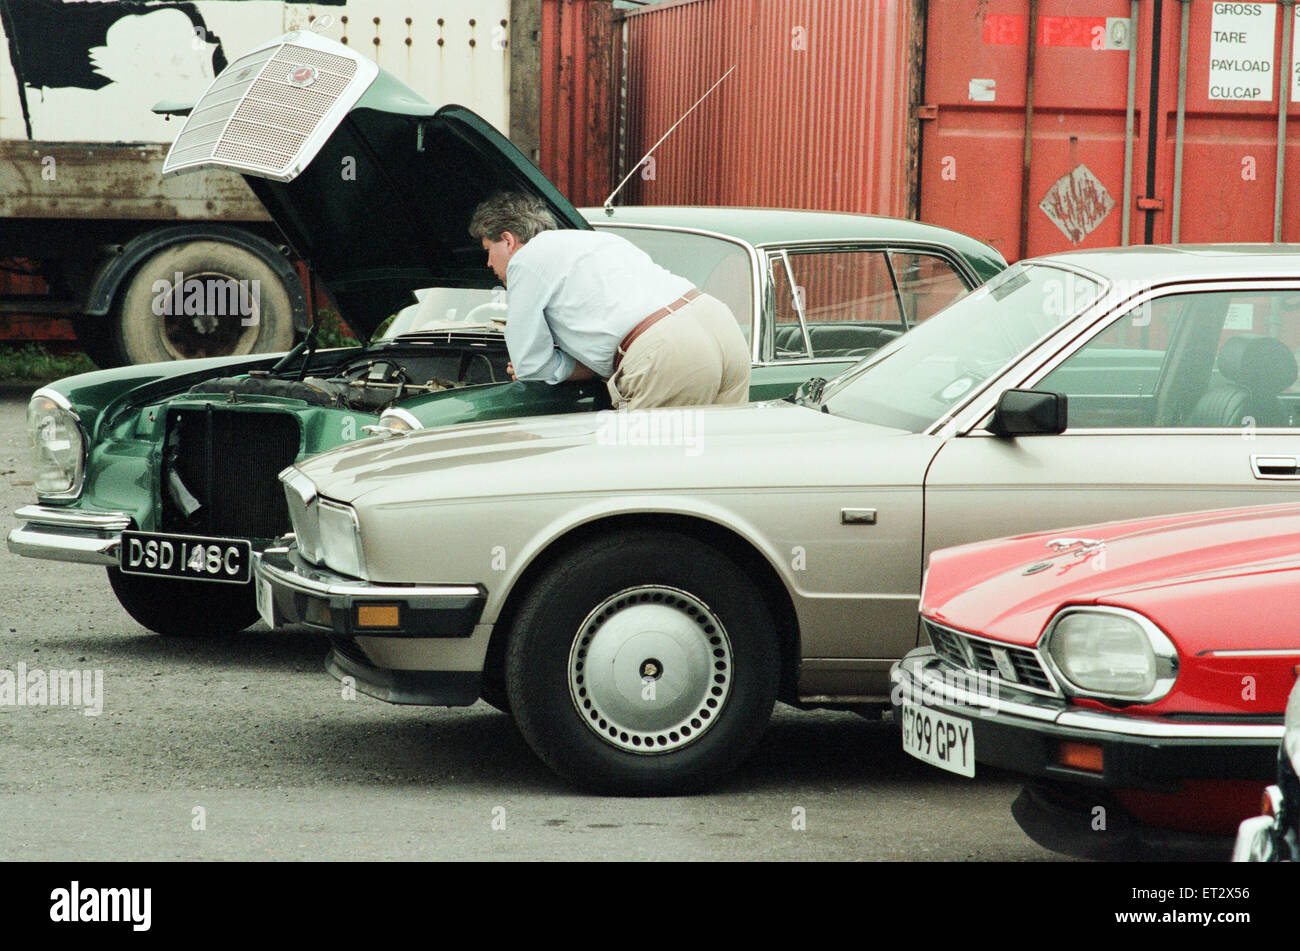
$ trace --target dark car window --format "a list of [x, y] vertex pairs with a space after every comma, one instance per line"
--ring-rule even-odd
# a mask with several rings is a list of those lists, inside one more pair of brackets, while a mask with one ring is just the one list
[[965, 295], [969, 289], [964, 281], [949, 262], [937, 255], [913, 251], [893, 251], [890, 257], [908, 325], [920, 323]]
[[1157, 299], [1115, 320], [1037, 384], [1036, 388], [1065, 393], [1069, 398], [1069, 428], [1224, 428], [1300, 426], [1300, 393], [1297, 389], [1296, 351], [1300, 348], [1300, 292], [1292, 291], [1233, 291], [1170, 295]]

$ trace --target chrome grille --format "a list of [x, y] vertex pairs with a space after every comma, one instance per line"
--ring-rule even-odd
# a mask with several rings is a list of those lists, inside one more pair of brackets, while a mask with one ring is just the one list
[[[982, 674], [1019, 688], [1055, 696], [1060, 693], [1034, 650], [990, 641], [941, 626], [927, 619], [923, 619], [924, 628], [938, 656], [950, 665]], [[993, 653], [995, 647], [1005, 650], [1016, 676], [1015, 680], [1003, 677]]]
[[[280, 181], [291, 181], [310, 160], [379, 72], [374, 63], [356, 55], [343, 46], [310, 33], [295, 33], [232, 62], [211, 84], [188, 117], [164, 164], [164, 174], [202, 167], [223, 167]], [[299, 86], [289, 81], [292, 74], [303, 66], [315, 70], [309, 85]]]

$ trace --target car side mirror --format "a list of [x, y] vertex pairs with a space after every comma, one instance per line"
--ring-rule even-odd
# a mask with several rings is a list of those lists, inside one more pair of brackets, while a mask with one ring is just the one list
[[1055, 434], [1063, 432], [1067, 425], [1067, 398], [1066, 394], [1028, 389], [1008, 389], [1001, 394], [987, 429], [996, 436], [1009, 437]]

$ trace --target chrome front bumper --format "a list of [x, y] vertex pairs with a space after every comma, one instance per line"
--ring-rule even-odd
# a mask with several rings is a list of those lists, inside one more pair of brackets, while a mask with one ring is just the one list
[[24, 523], [12, 531], [7, 538], [7, 547], [13, 553], [26, 557], [97, 565], [114, 566], [118, 565], [122, 531], [131, 527], [132, 517], [126, 512], [89, 512], [54, 506], [31, 505], [18, 509], [14, 515]]
[[[998, 681], [979, 681], [950, 667], [930, 648], [915, 649], [891, 669], [892, 703], [901, 721], [903, 703], [968, 721], [973, 735], [976, 764], [1004, 769], [1032, 779], [1132, 790], [1174, 791], [1187, 779], [1233, 779], [1266, 781], [1276, 772], [1277, 744], [1284, 732], [1280, 714], [1276, 723], [1246, 722], [1208, 718], [1196, 721], [1083, 709], [1072, 705], [1066, 698], [1034, 695]], [[1084, 743], [1100, 747], [1102, 766], [1096, 770], [1068, 765], [1061, 757], [1061, 744]]]
[[1000, 681], [991, 681], [983, 691], [966, 686], [975, 677], [957, 678], [945, 675], [949, 668], [930, 647], [915, 649], [893, 667], [890, 673], [896, 707], [898, 699], [946, 710], [960, 716], [972, 716], [1032, 728], [1045, 726], [1096, 733], [1099, 737], [1169, 740], [1236, 741], [1275, 745], [1282, 738], [1284, 728], [1279, 715], [1277, 723], [1211, 721], [1193, 722], [1169, 720], [1068, 707], [1063, 700], [1033, 695]]

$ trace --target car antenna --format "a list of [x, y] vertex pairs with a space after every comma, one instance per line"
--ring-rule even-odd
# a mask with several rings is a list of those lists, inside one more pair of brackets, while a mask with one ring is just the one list
[[606, 199], [602, 206], [607, 216], [611, 216], [615, 213], [612, 204], [613, 200], [631, 178], [647, 161], [655, 150], [737, 67], [733, 64], [659, 139], [627, 174]]

